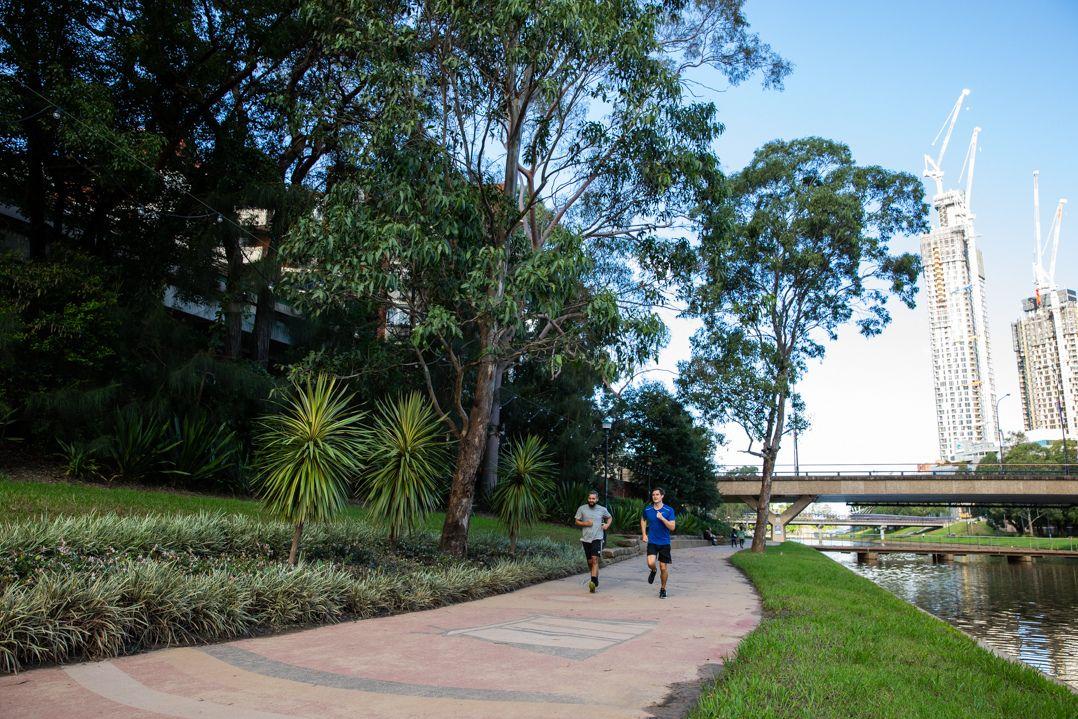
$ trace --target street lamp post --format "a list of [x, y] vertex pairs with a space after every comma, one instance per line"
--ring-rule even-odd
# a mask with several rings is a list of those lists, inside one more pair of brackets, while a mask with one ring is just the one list
[[997, 456], [1000, 474], [1003, 474], [1003, 454], [1004, 450], [1003, 443], [1003, 435], [1001, 425], [999, 419], [999, 405], [1002, 400], [1010, 396], [1010, 392], [997, 399], [995, 406], [995, 417], [997, 425], [997, 430], [999, 441], [999, 448]]
[[609, 507], [608, 481], [609, 477], [609, 471], [608, 467], [609, 459], [609, 431], [612, 426], [612, 422], [609, 418], [605, 418], [602, 423], [604, 431], [604, 506]]

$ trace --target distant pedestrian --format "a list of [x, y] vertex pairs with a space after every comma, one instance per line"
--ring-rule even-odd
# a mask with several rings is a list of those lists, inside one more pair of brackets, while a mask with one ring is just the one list
[[732, 528], [730, 536], [730, 547], [737, 547], [738, 535], [736, 528]]
[[597, 590], [599, 583], [599, 559], [602, 553], [605, 531], [609, 528], [612, 518], [608, 510], [598, 503], [598, 492], [592, 489], [587, 496], [587, 503], [579, 507], [575, 516], [575, 525], [582, 528], [581, 541], [590, 571], [589, 590], [592, 594]]
[[652, 503], [644, 508], [640, 522], [642, 537], [647, 546], [648, 584], [653, 583], [658, 569], [661, 579], [659, 598], [667, 598], [668, 565], [672, 563], [670, 532], [676, 529], [675, 514], [673, 508], [663, 503], [664, 491], [658, 486], [651, 491]]
[[744, 548], [745, 539], [746, 537], [746, 532], [742, 529], [737, 530], [737, 537], [739, 544], [739, 548]]

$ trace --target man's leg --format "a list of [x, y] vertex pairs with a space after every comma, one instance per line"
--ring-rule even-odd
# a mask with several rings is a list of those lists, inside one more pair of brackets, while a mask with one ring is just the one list
[[663, 562], [659, 562], [660, 571], [661, 589], [664, 590], [666, 589], [668, 574], [668, 565]]
[[655, 578], [656, 572], [656, 555], [652, 554], [648, 554], [646, 558], [647, 564], [649, 571], [648, 582], [649, 584], [653, 583]]
[[588, 555], [588, 563], [590, 572], [589, 591], [594, 592], [598, 586], [598, 572], [599, 558], [595, 551], [596, 546], [594, 542], [591, 546], [592, 553]]

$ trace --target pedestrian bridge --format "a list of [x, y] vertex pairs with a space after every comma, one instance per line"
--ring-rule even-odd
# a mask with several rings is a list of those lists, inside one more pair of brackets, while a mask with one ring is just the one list
[[[767, 512], [775, 540], [782, 541], [785, 529], [812, 502], [840, 502], [861, 505], [950, 505], [1070, 506], [1078, 503], [1078, 465], [1007, 467], [997, 473], [941, 471], [852, 471], [800, 473], [778, 472], [773, 476], [771, 498], [772, 502], [792, 502], [791, 506], [781, 514]], [[757, 474], [719, 475], [717, 487], [725, 500], [740, 500], [756, 511], [761, 479]]]
[[[957, 520], [950, 517], [930, 516], [926, 517], [886, 514], [872, 514], [862, 513], [839, 517], [828, 515], [803, 513], [792, 519], [786, 524], [820, 526], [867, 526], [888, 527], [892, 526], [915, 527], [945, 527]], [[756, 518], [754, 514], [744, 514], [740, 521], [744, 523], [754, 523]]]

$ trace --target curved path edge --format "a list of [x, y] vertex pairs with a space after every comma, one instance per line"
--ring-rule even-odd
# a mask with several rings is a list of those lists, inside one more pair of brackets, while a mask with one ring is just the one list
[[225, 719], [256, 719], [362, 717], [391, 719], [434, 716], [503, 717], [680, 717], [694, 704], [701, 683], [716, 675], [742, 638], [760, 622], [760, 600], [748, 579], [727, 560], [733, 550], [723, 547], [675, 549], [667, 599], [658, 599], [658, 583], [647, 585], [643, 558], [636, 557], [602, 568], [599, 593], [588, 594], [585, 574], [546, 582], [501, 595], [426, 611], [358, 621], [208, 646], [168, 649], [106, 661], [45, 668], [0, 678], [0, 701], [6, 719], [51, 717]]

